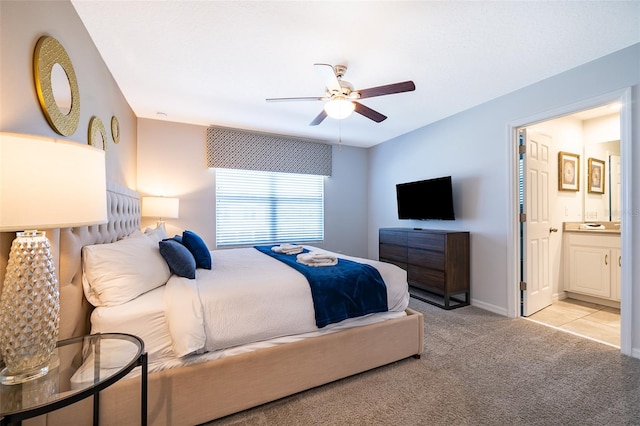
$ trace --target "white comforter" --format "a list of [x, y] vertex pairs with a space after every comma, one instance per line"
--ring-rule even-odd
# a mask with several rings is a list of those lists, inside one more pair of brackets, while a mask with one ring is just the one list
[[355, 326], [364, 325], [404, 315], [409, 299], [406, 272], [391, 264], [339, 255], [340, 257], [369, 264], [377, 268], [385, 282], [387, 289], [389, 311], [346, 320], [320, 329], [316, 327], [310, 288], [305, 278], [293, 268], [252, 248], [212, 250], [213, 267], [212, 271], [199, 269], [195, 280], [172, 276], [166, 284], [121, 305], [96, 307], [91, 315], [92, 333], [120, 332], [133, 334], [143, 339], [149, 358], [150, 370], [166, 368], [181, 363], [195, 361], [186, 354], [206, 352], [206, 358], [217, 358], [316, 336]]
[[[167, 283], [164, 295], [165, 314], [173, 344], [173, 350], [179, 357], [194, 352], [213, 351], [254, 342], [310, 332], [317, 330], [310, 288], [305, 277], [289, 266], [252, 248], [212, 251], [213, 270], [198, 269], [195, 281], [173, 275]], [[379, 271], [386, 285], [389, 311], [402, 312], [407, 308], [409, 297], [406, 272], [392, 264], [335, 254], [336, 256], [372, 265]], [[337, 325], [331, 324], [325, 328], [329, 329]]]

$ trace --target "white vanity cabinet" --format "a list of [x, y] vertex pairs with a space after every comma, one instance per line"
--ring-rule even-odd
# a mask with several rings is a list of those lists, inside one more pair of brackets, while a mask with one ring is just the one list
[[611, 233], [565, 232], [565, 279], [566, 291], [618, 301], [620, 300], [620, 267], [621, 263], [620, 238], [619, 234]]

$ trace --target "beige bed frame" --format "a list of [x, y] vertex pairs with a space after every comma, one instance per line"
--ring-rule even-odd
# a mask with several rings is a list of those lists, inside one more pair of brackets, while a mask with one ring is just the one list
[[[423, 353], [423, 314], [407, 308], [407, 316], [379, 323], [346, 330], [324, 336], [194, 365], [152, 373], [148, 376], [148, 425], [194, 425], [203, 423], [374, 368]], [[91, 307], [83, 295], [82, 284], [81, 248], [86, 245], [112, 242], [140, 228], [140, 205], [138, 193], [109, 184], [107, 193], [109, 213], [109, 224], [61, 230], [59, 238], [59, 276], [61, 303], [60, 339], [88, 333]], [[139, 425], [141, 395], [139, 378], [122, 380], [100, 393], [100, 425]], [[24, 422], [25, 425], [84, 425], [92, 423], [92, 400], [90, 398], [65, 408]], [[61, 374], [72, 374], [73, 366], [61, 366]]]

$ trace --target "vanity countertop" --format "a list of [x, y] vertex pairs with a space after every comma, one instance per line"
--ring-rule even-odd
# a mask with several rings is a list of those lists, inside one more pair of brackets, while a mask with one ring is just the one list
[[[563, 231], [566, 232], [591, 233], [620, 234], [620, 222], [563, 222]], [[588, 226], [593, 225], [595, 226]]]

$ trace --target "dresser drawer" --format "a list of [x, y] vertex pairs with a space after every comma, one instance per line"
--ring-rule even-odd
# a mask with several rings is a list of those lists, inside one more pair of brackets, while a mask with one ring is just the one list
[[390, 263], [395, 265], [406, 271], [407, 271], [408, 267], [407, 263], [405, 262], [396, 261], [394, 260], [380, 257], [379, 261], [380, 260], [382, 262]]
[[399, 262], [407, 263], [408, 256], [407, 255], [407, 247], [398, 245], [380, 243], [379, 248], [379, 259], [387, 259]]
[[408, 238], [408, 245], [411, 247], [424, 249], [429, 250], [444, 251], [445, 247], [445, 234], [424, 233], [420, 232], [416, 232], [410, 234]]
[[408, 233], [406, 231], [386, 230], [379, 230], [379, 244], [390, 244], [403, 246], [407, 246], [408, 237]]
[[445, 271], [445, 255], [443, 251], [436, 251], [426, 250], [414, 248], [408, 248], [408, 263], [417, 265], [421, 265], [427, 268], [440, 270], [441, 271]]
[[408, 267], [408, 280], [410, 284], [418, 287], [436, 289], [441, 291], [445, 291], [445, 275], [444, 271], [441, 271], [410, 264]]

